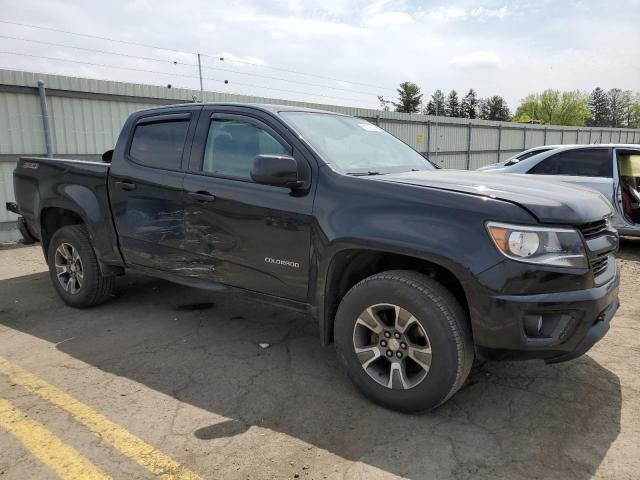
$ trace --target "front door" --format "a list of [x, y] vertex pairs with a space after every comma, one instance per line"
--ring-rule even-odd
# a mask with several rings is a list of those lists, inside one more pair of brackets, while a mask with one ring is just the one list
[[179, 273], [183, 258], [182, 250], [184, 246], [184, 217], [183, 190], [184, 172], [182, 168], [183, 156], [187, 162], [191, 136], [197, 123], [198, 108], [178, 113], [167, 113], [155, 112], [130, 120], [131, 124], [126, 126], [124, 131], [133, 131], [129, 138], [120, 142], [114, 154], [109, 179], [109, 189], [115, 226], [118, 234], [120, 249], [127, 264], [141, 266]]
[[185, 198], [185, 249], [193, 275], [224, 284], [299, 301], [306, 301], [309, 273], [312, 194], [293, 195], [290, 189], [253, 183], [250, 177], [250, 170], [256, 156], [260, 154], [294, 155], [299, 162], [306, 162], [286, 139], [286, 133], [279, 129], [275, 122], [240, 113], [225, 113], [211, 108], [203, 110], [196, 134], [190, 165], [192, 171], [187, 173], [184, 180]]

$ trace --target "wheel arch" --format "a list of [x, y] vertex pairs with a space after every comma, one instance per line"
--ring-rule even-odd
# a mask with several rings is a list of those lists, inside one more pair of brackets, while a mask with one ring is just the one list
[[333, 255], [330, 261], [324, 277], [324, 285], [319, 303], [320, 308], [318, 314], [322, 345], [328, 345], [333, 342], [334, 325], [335, 317], [339, 303], [349, 289], [363, 279], [380, 272], [391, 270], [408, 270], [424, 274], [437, 281], [450, 291], [466, 312], [468, 321], [470, 324], [468, 294], [461, 279], [462, 267], [446, 259], [435, 256], [417, 256], [396, 252], [392, 250], [384, 250], [361, 248], [344, 248]]

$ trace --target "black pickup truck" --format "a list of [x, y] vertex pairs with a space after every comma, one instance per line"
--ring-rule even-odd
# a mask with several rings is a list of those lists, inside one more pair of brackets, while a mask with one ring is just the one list
[[335, 341], [337, 353], [356, 386], [371, 399], [387, 407], [403, 411], [425, 410], [442, 404], [463, 385], [475, 358], [498, 360], [540, 358], [552, 363], [579, 357], [605, 334], [618, 307], [619, 275], [614, 257], [619, 237], [609, 222], [613, 208], [601, 194], [587, 189], [546, 183], [538, 179], [475, 172], [436, 170], [420, 154], [371, 123], [345, 115], [293, 107], [240, 104], [189, 104], [136, 111], [125, 123], [114, 150], [104, 154], [102, 162], [22, 157], [14, 173], [16, 203], [8, 206], [19, 215], [24, 238], [41, 242], [55, 289], [68, 305], [85, 308], [108, 300], [117, 276], [133, 270], [195, 287], [239, 293], [309, 313], [318, 320], [320, 340], [325, 346]]

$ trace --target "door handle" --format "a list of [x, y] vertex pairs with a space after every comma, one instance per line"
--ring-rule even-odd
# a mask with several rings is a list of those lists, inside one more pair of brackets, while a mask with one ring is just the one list
[[136, 184], [132, 182], [128, 181], [114, 181], [113, 184], [117, 186], [123, 190], [130, 191], [134, 190], [136, 188]]
[[198, 191], [196, 192], [188, 192], [189, 197], [190, 197], [199, 202], [210, 202], [214, 201], [216, 197], [212, 194], [208, 192], [204, 191]]

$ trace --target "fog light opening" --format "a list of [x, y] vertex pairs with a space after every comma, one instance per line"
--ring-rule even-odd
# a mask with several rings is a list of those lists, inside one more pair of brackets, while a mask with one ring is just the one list
[[542, 315], [538, 314], [539, 315], [526, 315], [524, 324], [525, 332], [529, 337], [538, 337], [541, 335], [543, 323]]

